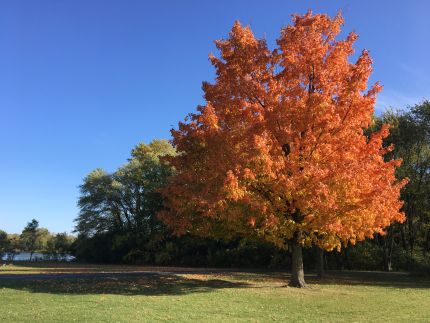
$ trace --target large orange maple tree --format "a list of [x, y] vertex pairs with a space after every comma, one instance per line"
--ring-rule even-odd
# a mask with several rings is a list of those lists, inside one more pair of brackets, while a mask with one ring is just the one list
[[368, 80], [372, 70], [372, 62], [368, 52], [364, 50], [355, 62], [350, 61], [357, 35], [351, 32], [344, 40], [336, 40], [344, 20], [340, 14], [333, 18], [326, 15], [308, 13], [304, 15], [294, 15], [292, 25], [282, 28], [276, 50], [270, 51], [264, 39], [256, 39], [250, 28], [235, 22], [228, 38], [215, 41], [221, 57], [209, 56], [216, 70], [216, 78], [213, 84], [203, 83], [206, 105], [198, 107], [197, 112], [189, 115], [172, 134], [178, 155], [169, 159], [177, 172], [163, 192], [166, 199], [165, 210], [159, 214], [160, 218], [179, 235], [186, 232], [206, 236], [258, 235], [281, 246], [290, 246], [293, 256], [291, 286], [304, 286], [302, 247], [315, 245], [328, 251], [384, 232], [384, 228], [396, 221], [404, 221], [399, 192], [406, 181], [396, 181], [395, 169], [401, 162], [397, 160], [384, 161], [384, 154], [393, 147], [383, 148], [383, 140], [388, 134], [388, 125], [367, 137], [364, 132], [372, 123], [376, 95], [382, 87], [377, 83], [368, 88]]

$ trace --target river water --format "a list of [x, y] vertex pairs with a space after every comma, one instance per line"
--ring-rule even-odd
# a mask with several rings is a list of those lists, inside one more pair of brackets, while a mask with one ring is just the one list
[[[76, 258], [75, 257], [70, 255], [59, 256], [55, 258], [49, 255], [35, 252], [36, 253], [33, 253], [32, 261], [54, 260], [63, 261], [68, 261], [66, 262], [72, 261]], [[29, 261], [30, 259], [30, 253], [28, 252], [23, 252], [16, 254], [13, 260], [14, 261]], [[1, 260], [7, 261], [8, 259], [8, 255], [4, 255]]]

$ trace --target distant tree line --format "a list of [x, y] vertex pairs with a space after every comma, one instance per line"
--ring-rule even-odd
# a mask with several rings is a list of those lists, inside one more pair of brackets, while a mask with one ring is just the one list
[[[80, 188], [81, 194], [78, 202], [80, 213], [76, 220], [76, 232], [78, 236], [73, 245], [73, 249], [78, 260], [96, 262], [114, 262], [165, 265], [275, 267], [287, 268], [291, 263], [291, 257], [289, 252], [257, 238], [243, 238], [232, 236], [221, 239], [204, 238], [187, 235], [175, 237], [158, 218], [157, 213], [163, 208], [163, 198], [159, 191], [165, 185], [175, 170], [169, 164], [164, 156], [171, 156], [176, 154], [174, 147], [166, 140], [155, 140], [148, 144], [140, 144], [133, 149], [129, 161], [112, 174], [100, 169], [96, 169], [86, 176]], [[369, 134], [378, 129], [383, 123], [391, 124], [390, 135], [385, 141], [386, 147], [394, 143], [395, 149], [386, 156], [387, 159], [400, 158], [404, 161], [396, 174], [399, 179], [409, 177], [409, 183], [402, 189], [403, 209], [408, 219], [402, 224], [395, 224], [387, 228], [385, 236], [377, 234], [373, 240], [366, 240], [353, 246], [348, 246], [341, 251], [325, 252], [323, 256], [324, 267], [331, 269], [410, 270], [429, 271], [430, 265], [430, 101], [426, 101], [403, 111], [389, 111], [375, 118], [374, 126], [367, 130]], [[316, 266], [319, 252], [315, 249], [304, 250], [305, 266], [312, 268]]]
[[[391, 124], [390, 135], [385, 142], [386, 146], [394, 145], [394, 150], [385, 157], [390, 158], [399, 158], [403, 161], [396, 174], [398, 178], [409, 178], [409, 183], [402, 189], [401, 196], [404, 203], [403, 210], [406, 215], [406, 221], [401, 224], [394, 224], [387, 228], [384, 236], [379, 235], [372, 241], [366, 241], [355, 248], [351, 248], [345, 252], [367, 254], [367, 266], [373, 268], [382, 266], [384, 270], [400, 269], [419, 270], [428, 271], [430, 267], [430, 101], [425, 101], [403, 111], [388, 111], [375, 120], [375, 128], [378, 128], [382, 123]], [[348, 264], [348, 255], [345, 255], [345, 262], [348, 267], [353, 267], [354, 263]]]
[[0, 260], [5, 256], [7, 261], [12, 261], [15, 259], [16, 255], [22, 252], [29, 252], [30, 254], [29, 261], [34, 260], [33, 256], [35, 252], [38, 252], [44, 254], [45, 258], [52, 260], [60, 260], [72, 253], [72, 247], [75, 237], [66, 233], [51, 233], [48, 229], [39, 227], [39, 223], [35, 218], [26, 225], [21, 234], [9, 234], [2, 230], [0, 230]]

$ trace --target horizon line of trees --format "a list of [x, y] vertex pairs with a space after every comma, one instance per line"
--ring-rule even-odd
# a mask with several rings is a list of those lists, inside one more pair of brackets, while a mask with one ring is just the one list
[[5, 255], [7, 261], [14, 261], [16, 255], [22, 252], [26, 252], [30, 253], [29, 261], [32, 261], [34, 253], [38, 252], [43, 254], [45, 258], [52, 260], [62, 260], [66, 256], [72, 253], [72, 247], [76, 237], [65, 232], [61, 233], [52, 233], [47, 229], [39, 226], [39, 222], [35, 219], [32, 219], [25, 227], [20, 234], [10, 234], [0, 229], [0, 262]]
[[[76, 232], [78, 236], [73, 246], [77, 260], [96, 262], [112, 262], [167, 265], [273, 267], [291, 267], [291, 257], [289, 251], [254, 237], [230, 236], [218, 239], [193, 236], [189, 233], [177, 238], [158, 218], [157, 213], [163, 208], [163, 197], [159, 192], [168, 182], [169, 178], [175, 171], [165, 157], [176, 155], [174, 147], [167, 140], [154, 140], [148, 144], [139, 144], [132, 151], [129, 161], [112, 174], [97, 168], [85, 178], [81, 187], [81, 195], [78, 202], [80, 212], [76, 220]], [[374, 238], [359, 242], [354, 246], [350, 245], [340, 251], [323, 252], [322, 263], [326, 269], [368, 269], [429, 271], [430, 265], [430, 117], [430, 102], [426, 100], [406, 110], [390, 110], [375, 118], [374, 125], [366, 131], [369, 135], [387, 123], [391, 125], [390, 134], [384, 141], [384, 146], [394, 145], [395, 149], [384, 157], [388, 159], [399, 158], [404, 161], [395, 173], [398, 179], [409, 178], [409, 183], [400, 191], [404, 203], [403, 210], [407, 217], [404, 223], [395, 223], [388, 227], [385, 235], [375, 234]], [[304, 251], [305, 268], [317, 268], [319, 251], [316, 247]]]

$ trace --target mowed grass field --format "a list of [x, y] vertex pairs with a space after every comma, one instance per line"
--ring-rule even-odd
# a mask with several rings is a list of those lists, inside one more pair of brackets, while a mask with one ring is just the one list
[[[414, 277], [404, 273], [358, 272], [329, 272], [326, 278], [319, 280], [310, 274], [307, 278], [310, 288], [300, 289], [285, 287], [288, 277], [288, 273], [268, 272], [217, 270], [123, 266], [108, 266], [69, 264], [22, 264], [0, 268], [0, 275], [16, 275], [16, 279], [0, 280], [0, 322], [151, 322], [160, 321], [183, 322], [260, 322], [286, 321], [291, 322], [430, 322], [430, 278]], [[42, 273], [56, 274], [102, 272], [125, 272], [130, 271], [158, 271], [159, 275], [124, 277], [84, 278], [20, 280], [18, 275]]]

